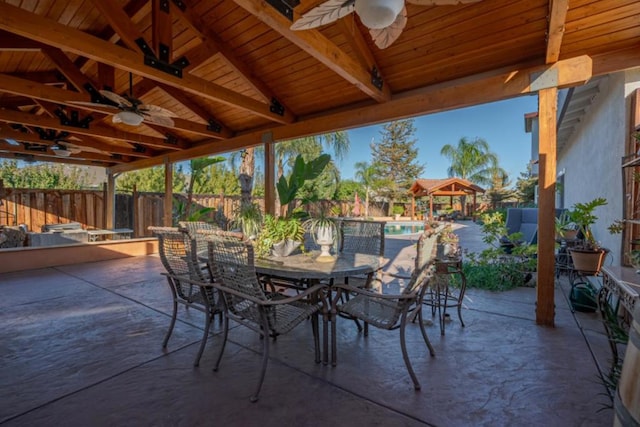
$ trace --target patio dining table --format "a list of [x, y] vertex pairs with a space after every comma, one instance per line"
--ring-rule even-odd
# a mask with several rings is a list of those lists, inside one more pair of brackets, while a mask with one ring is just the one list
[[[336, 300], [331, 297], [331, 285], [337, 280], [355, 276], [366, 276], [367, 287], [375, 271], [379, 269], [383, 261], [380, 256], [367, 254], [343, 252], [333, 256], [333, 261], [318, 261], [319, 251], [312, 251], [283, 257], [270, 256], [263, 258], [255, 258], [255, 268], [257, 273], [264, 276], [281, 278], [295, 281], [306, 287], [322, 281], [328, 285], [330, 306], [323, 309], [324, 322], [323, 333], [323, 364], [328, 364], [328, 329], [327, 320], [335, 324], [336, 318]], [[334, 367], [337, 362], [335, 340], [332, 336], [331, 362]]]

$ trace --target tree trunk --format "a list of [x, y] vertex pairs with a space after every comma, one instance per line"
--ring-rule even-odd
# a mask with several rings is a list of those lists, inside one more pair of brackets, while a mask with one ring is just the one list
[[246, 206], [252, 202], [252, 197], [253, 181], [255, 166], [255, 159], [254, 148], [246, 148], [242, 155], [242, 160], [239, 171], [239, 181], [241, 189], [241, 206]]
[[369, 215], [369, 191], [368, 187], [365, 191], [365, 217], [368, 217]]

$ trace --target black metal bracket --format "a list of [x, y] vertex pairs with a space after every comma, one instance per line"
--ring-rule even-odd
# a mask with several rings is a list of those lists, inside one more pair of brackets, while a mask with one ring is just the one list
[[[83, 87], [88, 92], [91, 97], [91, 102], [93, 103], [105, 105], [117, 106], [117, 104], [106, 98], [102, 96], [96, 88], [90, 83], [86, 83]], [[111, 88], [105, 86], [105, 89], [111, 91]]]
[[208, 121], [207, 130], [219, 133], [221, 132], [222, 128], [221, 124], [212, 119], [209, 119]]
[[54, 141], [58, 140], [63, 139], [70, 135], [70, 133], [66, 131], [59, 132], [53, 129], [45, 129], [38, 127], [33, 128], [39, 135], [40, 139], [48, 141]]
[[23, 143], [25, 150], [39, 152], [46, 152], [48, 147], [47, 145], [24, 142]]
[[114, 159], [121, 160], [123, 156], [121, 154], [115, 153], [113, 153], [109, 156]]
[[291, 21], [293, 21], [293, 9], [301, 2], [298, 0], [267, 0], [267, 4], [268, 3], [275, 9], [284, 16]]
[[133, 151], [137, 153], [145, 153], [147, 150], [148, 149], [144, 146], [140, 144], [134, 143], [133, 146]]
[[28, 133], [28, 130], [24, 125], [16, 123], [10, 124], [10, 126], [13, 129], [18, 131], [22, 133]]
[[167, 144], [176, 145], [177, 145], [178, 141], [178, 137], [170, 133], [166, 133], [165, 136], [165, 141]]
[[160, 3], [160, 10], [168, 14], [170, 13], [169, 5], [169, 1], [167, 0], [161, 0]]
[[69, 117], [62, 109], [57, 109], [53, 112], [60, 120], [60, 125], [68, 126], [85, 129], [89, 129], [91, 123], [95, 118], [90, 114], [84, 117], [85, 118], [80, 118], [79, 112], [74, 110], [71, 111]]
[[189, 65], [188, 59], [184, 56], [181, 57], [169, 64], [169, 47], [161, 44], [160, 47], [160, 57], [158, 58], [145, 40], [141, 37], [135, 41], [143, 53], [144, 55], [144, 63], [148, 66], [180, 78], [182, 78], [182, 69]]
[[186, 5], [183, 1], [179, 0], [172, 0], [172, 1], [179, 9], [183, 11], [186, 9]]
[[377, 88], [381, 90], [383, 86], [384, 83], [382, 78], [379, 73], [375, 65], [372, 69], [371, 74], [372, 78], [371, 79], [371, 83]]
[[270, 110], [273, 113], [283, 116], [285, 111], [284, 107], [280, 104], [278, 100], [274, 97], [271, 101]]

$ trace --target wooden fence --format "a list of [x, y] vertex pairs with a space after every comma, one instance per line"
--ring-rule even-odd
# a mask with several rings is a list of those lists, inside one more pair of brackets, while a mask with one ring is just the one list
[[[82, 190], [53, 190], [4, 188], [0, 195], [0, 225], [14, 225], [25, 224], [30, 231], [40, 231], [44, 224], [79, 222], [87, 229], [106, 228], [106, 189], [102, 191]], [[151, 193], [133, 192], [133, 194], [121, 193], [116, 194], [115, 211], [115, 228], [132, 228], [134, 237], [151, 236], [146, 227], [153, 225], [162, 225], [164, 216], [164, 193]], [[225, 227], [234, 217], [234, 213], [240, 205], [240, 196], [202, 195], [193, 195], [193, 210], [209, 207], [213, 210], [201, 218], [206, 221], [217, 223]], [[349, 202], [320, 201], [308, 207], [311, 213], [319, 211], [321, 204], [324, 209], [335, 207], [343, 215], [351, 215], [353, 211], [353, 203]], [[369, 216], [383, 216], [385, 206], [381, 203], [370, 203]], [[182, 194], [174, 194], [174, 210], [181, 204], [186, 203], [186, 196]], [[261, 197], [254, 200], [264, 208], [264, 203]]]

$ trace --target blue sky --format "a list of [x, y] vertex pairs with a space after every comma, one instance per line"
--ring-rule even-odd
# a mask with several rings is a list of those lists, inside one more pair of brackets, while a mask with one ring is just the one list
[[[526, 166], [530, 159], [531, 134], [525, 132], [524, 118], [525, 114], [537, 111], [537, 96], [525, 96], [520, 98], [418, 117], [414, 121], [416, 144], [419, 150], [418, 161], [426, 166], [422, 178], [446, 178], [449, 161], [440, 155], [441, 148], [446, 144], [456, 145], [460, 138], [465, 137], [471, 138], [480, 137], [488, 142], [492, 151], [498, 155], [501, 167], [506, 170], [513, 184], [522, 172], [526, 171]], [[353, 179], [355, 163], [361, 161], [372, 162], [369, 146], [373, 137], [377, 143], [381, 140], [382, 125], [367, 127], [349, 130], [350, 152], [339, 165], [342, 179]]]

